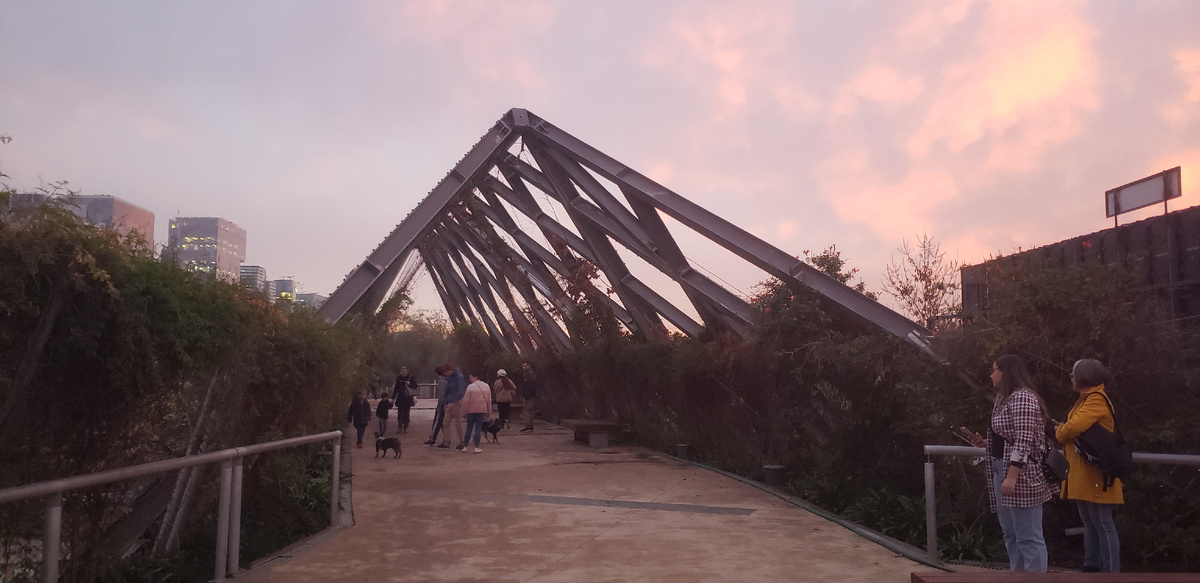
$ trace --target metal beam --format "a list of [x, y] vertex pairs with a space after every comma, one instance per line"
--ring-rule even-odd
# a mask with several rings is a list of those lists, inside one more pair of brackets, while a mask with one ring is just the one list
[[506, 151], [517, 137], [513, 130], [515, 125], [528, 125], [527, 112], [514, 109], [506, 113], [467, 153], [443, 179], [366, 259], [363, 263], [352, 271], [317, 312], [329, 322], [336, 322], [360, 300], [388, 268], [430, 231], [459, 196], [467, 182], [487, 172], [494, 154]]
[[813, 289], [832, 301], [840, 310], [866, 324], [880, 327], [936, 357], [929, 347], [929, 330], [843, 284], [806, 263], [754, 236], [599, 151], [529, 112], [525, 112], [524, 122], [515, 128], [524, 135], [535, 135], [537, 140], [549, 143], [563, 150], [580, 163], [619, 186], [628, 187], [627, 193], [639, 198], [754, 265], [794, 287]]

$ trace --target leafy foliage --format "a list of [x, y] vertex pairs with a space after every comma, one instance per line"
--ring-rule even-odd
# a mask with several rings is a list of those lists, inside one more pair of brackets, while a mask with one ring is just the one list
[[[924, 545], [922, 445], [954, 442], [947, 432], [952, 427], [986, 428], [991, 406], [979, 383], [964, 383], [964, 378], [985, 379], [996, 356], [1012, 351], [1030, 362], [1052, 411], [1065, 414], [1073, 401], [1066, 373], [1075, 359], [1097, 357], [1108, 364], [1116, 376], [1111, 389], [1123, 427], [1138, 450], [1193, 454], [1200, 427], [1188, 417], [1197, 408], [1196, 354], [1184, 328], [1172, 323], [1153, 291], [1139, 290], [1119, 267], [1088, 264], [1065, 266], [1015, 258], [989, 274], [987, 314], [937, 334], [934, 345], [950, 364], [935, 363], [893, 336], [852, 323], [814, 292], [771, 281], [761, 284], [752, 302], [758, 312], [755, 337], [748, 342], [723, 336], [650, 342], [624, 337], [603, 338], [560, 358], [539, 354], [539, 378], [550, 379], [541, 395], [544, 410], [552, 416], [611, 418], [630, 426], [630, 439], [672, 452], [676, 443], [686, 443], [693, 458], [743, 475], [757, 476], [763, 463], [786, 465], [786, 490], [915, 545]], [[1194, 473], [1179, 468], [1143, 466], [1130, 481], [1119, 521], [1127, 565], [1134, 569], [1191, 570], [1200, 558], [1200, 523]], [[983, 468], [967, 459], [946, 459], [937, 463], [939, 545], [945, 558], [1000, 561], [1004, 555], [998, 524], [989, 512]], [[1079, 522], [1073, 505], [1051, 502], [1046, 508], [1045, 529], [1054, 565], [1079, 566], [1081, 541], [1063, 534]], [[809, 262], [846, 283], [853, 272], [832, 246]]]
[[[0, 345], [0, 478], [0, 488], [337, 428], [348, 396], [368, 381], [366, 350], [383, 326], [372, 320], [333, 327], [306, 308], [283, 312], [240, 286], [201, 279], [170, 262], [156, 259], [145, 241], [88, 225], [64, 207], [58, 195], [33, 206], [8, 205], [8, 195], [0, 207]], [[155, 484], [149, 480], [115, 484], [65, 494], [64, 545], [69, 555], [63, 580], [93, 580], [115, 559], [102, 549], [115, 525], [130, 509], [125, 501], [136, 501]], [[19, 541], [37, 530], [36, 509], [26, 517], [26, 507], [5, 505], [0, 536]], [[215, 501], [201, 496], [185, 529], [211, 530]], [[288, 472], [282, 467], [268, 476], [247, 475], [247, 496]], [[318, 507], [312, 519], [303, 507], [293, 520], [309, 524], [289, 534], [317, 527], [323, 512]], [[248, 532], [247, 544], [280, 547], [291, 540], [255, 541], [256, 533]], [[272, 506], [248, 507], [247, 520]], [[196, 491], [211, 493], [209, 473]]]

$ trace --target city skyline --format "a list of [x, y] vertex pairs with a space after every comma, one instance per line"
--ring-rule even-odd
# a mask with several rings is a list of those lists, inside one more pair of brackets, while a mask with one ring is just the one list
[[[927, 233], [952, 257], [970, 263], [1108, 228], [1103, 191], [1175, 166], [1183, 167], [1183, 196], [1169, 204], [1173, 211], [1200, 203], [1194, 172], [1200, 172], [1200, 41], [1193, 32], [1200, 10], [1196, 3], [980, 2], [845, 4], [765, 2], [743, 7], [709, 2], [571, 4], [553, 2], [459, 3], [268, 3], [220, 8], [189, 2], [158, 6], [2, 2], [0, 25], [0, 133], [14, 138], [0, 149], [0, 171], [17, 191], [64, 180], [84, 194], [111, 193], [167, 216], [230, 216], [254, 235], [256, 249], [248, 258], [327, 294], [403, 219], [495, 120], [512, 106], [528, 109], [674, 191], [792, 254], [837, 246], [870, 289], [879, 290], [884, 269], [902, 243]], [[741, 265], [704, 265], [705, 254], [682, 235], [683, 251], [745, 293], [766, 275]], [[418, 307], [441, 308], [435, 292], [417, 288]], [[1159, 205], [1120, 218], [1125, 223], [1163, 212]], [[36, 30], [57, 30], [62, 42], [42, 43]]]

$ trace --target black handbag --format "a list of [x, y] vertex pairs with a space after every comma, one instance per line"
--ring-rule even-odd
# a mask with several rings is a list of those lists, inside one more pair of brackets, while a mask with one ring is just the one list
[[1106, 395], [1102, 394], [1113, 416], [1115, 432], [1110, 432], [1097, 422], [1075, 438], [1075, 449], [1082, 459], [1099, 469], [1103, 476], [1103, 491], [1113, 484], [1115, 479], [1125, 479], [1132, 473], [1134, 466], [1131, 447], [1125, 440], [1120, 430], [1111, 402]]
[[1066, 480], [1068, 475], [1069, 464], [1062, 450], [1048, 444], [1042, 462], [1042, 472], [1048, 483], [1053, 484], [1059, 484]]

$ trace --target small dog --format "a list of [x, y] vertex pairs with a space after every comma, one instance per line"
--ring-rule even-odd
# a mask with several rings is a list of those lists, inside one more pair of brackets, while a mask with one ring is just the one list
[[505, 421], [499, 418], [483, 423], [481, 427], [486, 440], [489, 433], [491, 437], [488, 441], [491, 443], [498, 443], [498, 432], [505, 427]]
[[395, 451], [394, 459], [401, 457], [401, 444], [398, 438], [392, 437], [386, 438], [377, 432], [376, 431], [375, 436], [376, 458], [382, 452], [385, 458], [386, 456], [386, 452], [390, 449]]

